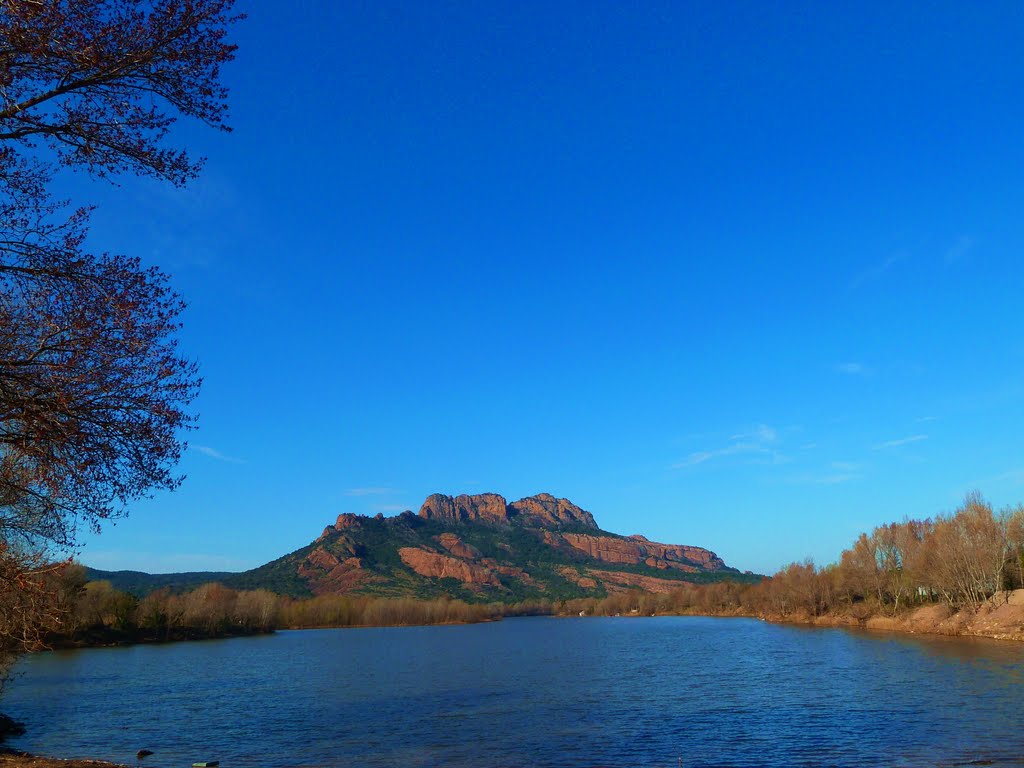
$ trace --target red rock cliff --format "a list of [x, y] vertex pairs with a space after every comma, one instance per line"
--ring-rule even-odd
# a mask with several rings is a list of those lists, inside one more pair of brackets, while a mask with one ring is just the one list
[[500, 582], [490, 569], [468, 563], [459, 559], [418, 548], [408, 547], [397, 550], [404, 564], [420, 575], [432, 578], [453, 578], [465, 584], [476, 584], [492, 586], [500, 586]]
[[597, 525], [592, 514], [583, 509], [564, 498], [559, 499], [547, 493], [543, 493], [524, 498], [508, 506], [517, 514], [532, 518], [541, 526], [556, 525], [577, 524], [596, 529]]
[[419, 512], [419, 516], [426, 519], [458, 521], [485, 521], [495, 523], [503, 523], [508, 521], [508, 506], [505, 499], [498, 494], [486, 493], [485, 494], [469, 495], [465, 494], [453, 497], [442, 494], [433, 494], [426, 499]]
[[669, 568], [690, 572], [699, 571], [717, 571], [726, 567], [725, 563], [711, 551], [702, 548], [683, 545], [669, 545], [650, 541], [640, 535], [622, 538], [571, 533], [558, 534], [562, 541], [593, 558], [605, 562], [635, 564], [644, 563], [649, 566], [659, 568]]
[[546, 493], [526, 497], [510, 504], [500, 495], [491, 493], [471, 495], [465, 494], [453, 497], [442, 494], [433, 494], [426, 499], [419, 512], [419, 516], [426, 519], [456, 521], [484, 521], [494, 523], [508, 523], [513, 515], [524, 518], [524, 522], [540, 527], [556, 527], [562, 525], [580, 525], [591, 528], [598, 528], [592, 514], [563, 498], [558, 498]]

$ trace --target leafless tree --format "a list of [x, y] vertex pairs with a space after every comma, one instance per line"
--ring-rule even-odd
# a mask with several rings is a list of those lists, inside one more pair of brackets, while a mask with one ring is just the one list
[[27, 622], [21, 636], [15, 628], [3, 636], [12, 649], [33, 647], [31, 604], [38, 608], [37, 625], [42, 627], [57, 601], [45, 608], [34, 575], [62, 550], [73, 549], [81, 526], [97, 529], [104, 520], [125, 514], [130, 502], [181, 483], [174, 470], [183, 449], [182, 433], [194, 423], [189, 407], [200, 385], [196, 365], [176, 349], [182, 299], [169, 288], [167, 275], [128, 256], [92, 253], [84, 248], [90, 208], [54, 199], [48, 189], [61, 168], [77, 169], [103, 179], [126, 173], [152, 177], [180, 186], [196, 175], [203, 162], [167, 142], [174, 120], [185, 115], [226, 131], [226, 92], [220, 81], [220, 66], [233, 57], [234, 47], [224, 39], [233, 17], [230, 0], [0, 0], [0, 581], [0, 596], [13, 603], [0, 607]]

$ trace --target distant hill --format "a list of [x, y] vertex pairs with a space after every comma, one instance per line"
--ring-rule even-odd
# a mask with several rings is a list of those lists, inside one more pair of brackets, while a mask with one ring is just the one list
[[391, 518], [342, 514], [310, 544], [262, 566], [242, 573], [191, 573], [150, 575], [132, 571], [110, 572], [90, 570], [90, 578], [107, 578], [117, 587], [140, 595], [165, 586], [178, 591], [210, 580], [241, 589], [263, 588], [293, 596], [336, 593], [425, 598], [445, 596], [472, 601], [514, 602], [529, 599], [569, 599], [638, 589], [650, 592], [668, 592], [686, 582], [703, 583], [728, 579], [753, 582], [761, 577], [727, 566], [716, 554], [699, 546], [660, 544], [639, 535], [625, 536], [601, 530], [592, 515], [569, 501], [543, 493], [510, 503], [497, 493], [453, 496], [437, 494], [428, 497], [417, 514], [408, 511]]
[[163, 574], [152, 574], [131, 570], [107, 571], [86, 567], [85, 572], [86, 578], [90, 581], [106, 580], [111, 582], [117, 589], [141, 597], [152, 592], [166, 587], [175, 592], [187, 591], [202, 584], [213, 582], [223, 582], [241, 574], [230, 572], [190, 572]]

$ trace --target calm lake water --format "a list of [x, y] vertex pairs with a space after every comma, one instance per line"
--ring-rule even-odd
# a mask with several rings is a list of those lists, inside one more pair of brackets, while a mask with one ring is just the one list
[[220, 760], [223, 768], [259, 766], [501, 766], [680, 766], [816, 766], [1024, 765], [1024, 646], [986, 641], [910, 637], [778, 626], [751, 619], [678, 618], [522, 619], [468, 626], [282, 632], [268, 637], [39, 654], [24, 661], [0, 706], [30, 729], [12, 746], [38, 753], [132, 761], [138, 748], [155, 750], [145, 766], [187, 766], [197, 760]]

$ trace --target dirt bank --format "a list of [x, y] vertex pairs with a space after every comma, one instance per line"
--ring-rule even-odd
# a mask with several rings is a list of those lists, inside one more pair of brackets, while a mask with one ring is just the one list
[[100, 761], [81, 759], [60, 759], [41, 757], [10, 750], [0, 751], [0, 768], [126, 768], [118, 764]]
[[764, 617], [774, 621], [814, 624], [818, 626], [841, 626], [922, 634], [937, 634], [951, 636], [972, 636], [1015, 641], [1024, 641], [1024, 588], [1007, 593], [1000, 593], [991, 598], [976, 611], [965, 609], [955, 613], [942, 604], [925, 606], [893, 616], [885, 615], [876, 615], [861, 617], [849, 614], [828, 614], [816, 617]]

